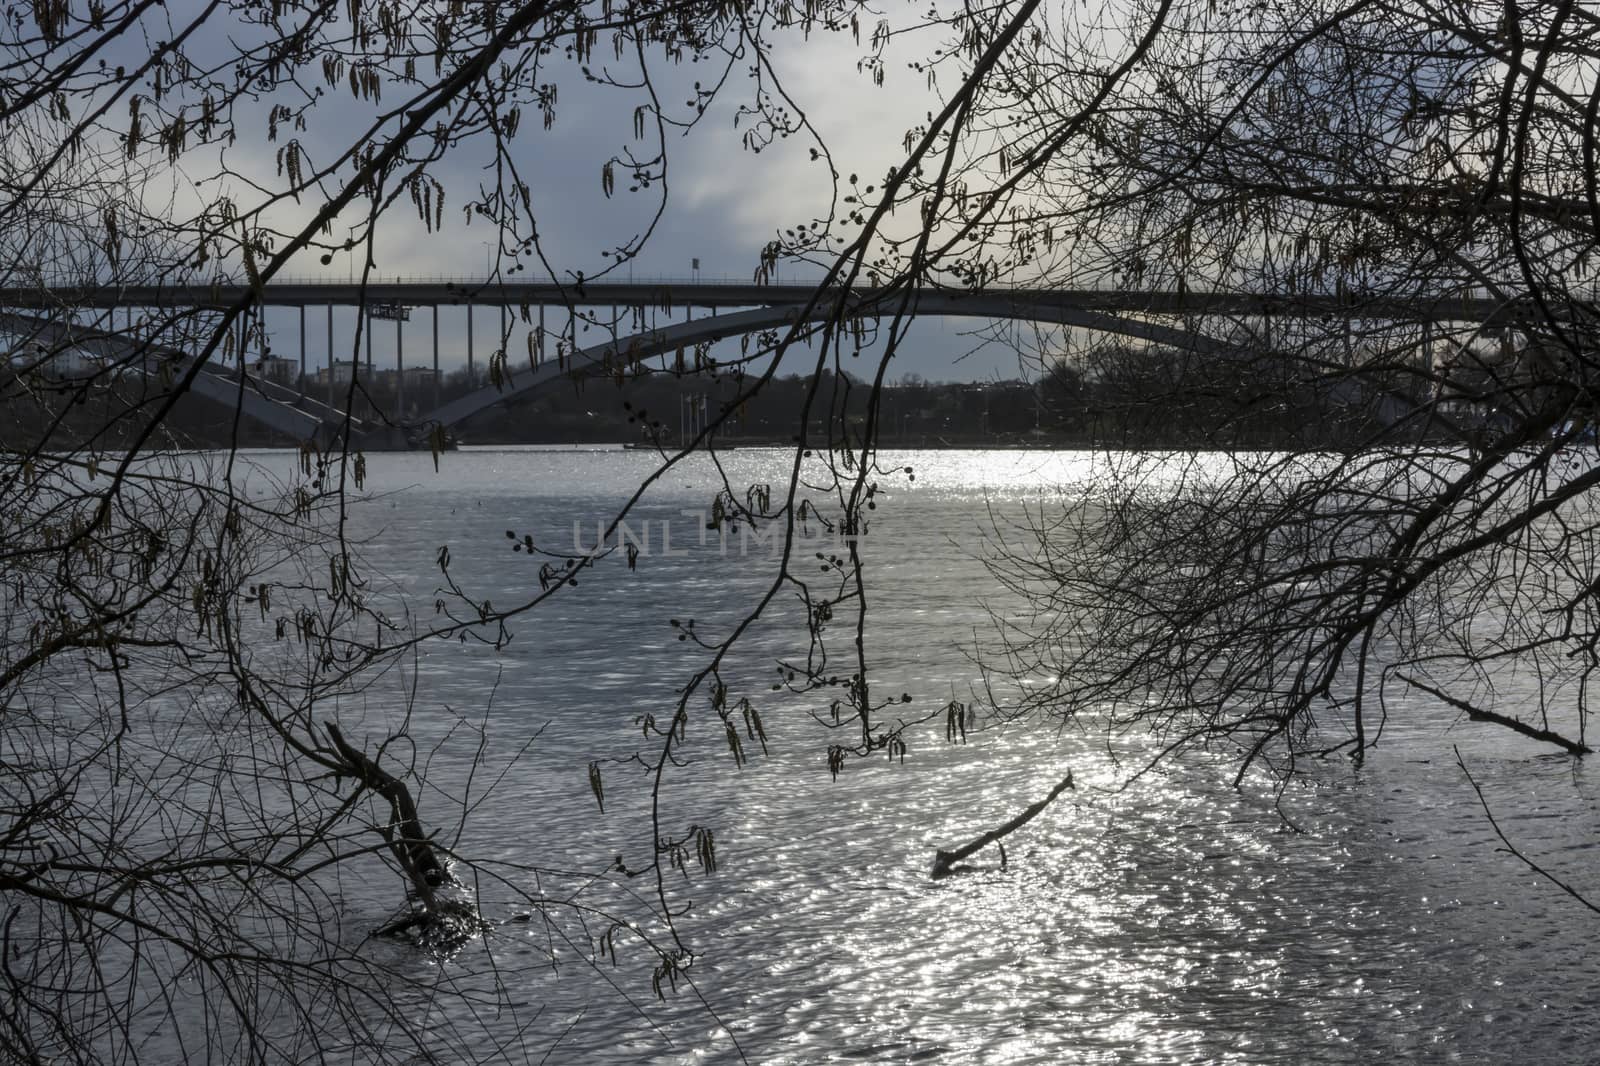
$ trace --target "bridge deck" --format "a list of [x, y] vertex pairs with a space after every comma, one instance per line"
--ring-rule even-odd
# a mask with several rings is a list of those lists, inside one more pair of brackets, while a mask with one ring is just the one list
[[[913, 307], [929, 299], [937, 301], [942, 315], [969, 313], [974, 317], [1015, 317], [1026, 308], [1086, 310], [1152, 315], [1229, 314], [1337, 315], [1376, 318], [1486, 321], [1530, 315], [1532, 307], [1489, 296], [1458, 293], [1405, 299], [1376, 295], [1293, 295], [1175, 290], [990, 288], [979, 292], [930, 287], [910, 291]], [[549, 281], [459, 280], [399, 280], [361, 285], [344, 282], [286, 281], [267, 284], [260, 295], [263, 305], [288, 307], [399, 304], [411, 306], [486, 305], [736, 308], [766, 306], [803, 306], [819, 295], [813, 284], [758, 284], [679, 281], [560, 283]], [[170, 285], [37, 288], [0, 288], [0, 307], [178, 307], [223, 308], [250, 301], [249, 287], [236, 284], [174, 284]], [[851, 303], [865, 310], [889, 310], [906, 296], [906, 292], [861, 286], [850, 291]], [[823, 300], [838, 299], [836, 290], [822, 293]]]

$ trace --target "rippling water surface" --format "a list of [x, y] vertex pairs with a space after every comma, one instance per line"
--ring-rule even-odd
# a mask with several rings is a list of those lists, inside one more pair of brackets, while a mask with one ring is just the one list
[[[552, 924], [517, 921], [513, 894], [487, 881], [478, 890], [497, 927], [446, 964], [415, 963], [455, 989], [508, 985], [510, 1000], [461, 1025], [508, 1046], [507, 1061], [715, 1061], [790, 1062], [1144, 1062], [1591, 1061], [1598, 1029], [1591, 1002], [1600, 972], [1600, 921], [1502, 852], [1451, 752], [1458, 744], [1511, 838], [1561, 876], [1596, 892], [1593, 773], [1583, 765], [1420, 705], [1391, 705], [1387, 739], [1361, 771], [1330, 763], [1279, 792], [1265, 777], [1232, 791], [1228, 766], [1194, 761], [1126, 783], [1140, 753], [1119, 765], [1096, 737], [1038, 727], [987, 730], [965, 745], [947, 745], [939, 722], [913, 734], [907, 760], [852, 763], [836, 781], [826, 771], [825, 698], [770, 693], [777, 658], [804, 649], [794, 609], [785, 599], [752, 632], [725, 677], [762, 707], [772, 751], [738, 770], [705, 711], [691, 725], [694, 761], [668, 776], [665, 826], [713, 825], [721, 868], [671, 885], [685, 940], [702, 956], [664, 1004], [655, 1001], [643, 953], [619, 940], [619, 965], [593, 958], [603, 920], [567, 913]], [[509, 884], [648, 921], [644, 880], [587, 880], [573, 873], [648, 859], [647, 777], [621, 763], [606, 763], [607, 812], [597, 812], [585, 768], [638, 749], [640, 714], [670, 715], [676, 689], [702, 659], [668, 624], [678, 617], [716, 634], [750, 604], [771, 569], [759, 547], [700, 542], [717, 472], [705, 463], [669, 471], [639, 504], [643, 549], [634, 572], [618, 556], [518, 623], [507, 649], [440, 642], [421, 659], [415, 716], [419, 741], [438, 745], [430, 775], [459, 794], [473, 747], [446, 735], [456, 715], [488, 719], [493, 767], [539, 735], [466, 822], [463, 853], [541, 869], [502, 868]], [[888, 483], [869, 545], [870, 651], [879, 693], [909, 693], [908, 715], [965, 694], [977, 672], [961, 652], [1006, 604], [979, 561], [992, 520], [1081, 484], [1089, 459], [1069, 454], [943, 452], [902, 456], [917, 478]], [[437, 475], [428, 456], [371, 456], [370, 499], [357, 514], [377, 568], [426, 615], [435, 600], [437, 548], [449, 544], [457, 580], [498, 607], [537, 590], [537, 563], [512, 550], [507, 530], [564, 549], [622, 502], [651, 468], [650, 456], [622, 451], [469, 450], [446, 456]], [[1071, 770], [1079, 785], [1011, 841], [1006, 869], [988, 852], [977, 874], [930, 882], [931, 855], [1009, 818]], [[723, 457], [730, 486], [784, 481], [785, 453], [741, 450]], [[349, 906], [379, 918], [393, 905], [389, 885], [349, 888]], [[417, 1016], [451, 1022], [443, 1007], [419, 1002]]]

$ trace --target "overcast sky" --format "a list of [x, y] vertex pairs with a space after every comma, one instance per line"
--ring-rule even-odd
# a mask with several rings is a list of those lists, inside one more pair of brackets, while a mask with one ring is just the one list
[[[701, 279], [751, 280], [762, 247], [779, 231], [826, 215], [833, 192], [827, 163], [810, 158], [815, 142], [798, 137], [775, 142], [757, 154], [742, 146], [735, 108], [748, 97], [747, 84], [734, 79], [697, 128], [669, 143], [668, 199], [663, 221], [639, 258], [614, 278], [685, 278], [698, 258]], [[593, 277], [607, 262], [600, 251], [617, 246], [637, 232], [657, 203], [652, 192], [630, 194], [620, 169], [612, 199], [601, 192], [601, 165], [632, 139], [634, 96], [584, 84], [576, 76], [563, 80], [556, 123], [545, 131], [534, 115], [522, 122], [517, 161], [531, 187], [545, 248], [563, 269]], [[929, 36], [902, 41], [879, 87], [857, 65], [871, 27], [865, 27], [859, 47], [847, 34], [780, 37], [773, 58], [783, 86], [820, 132], [840, 172], [876, 178], [897, 160], [903, 134], [940, 103], [923, 76], [904, 65], [913, 52], [942, 43]], [[494, 232], [482, 222], [464, 227], [460, 211], [492, 157], [468, 148], [455, 152], [434, 174], [447, 185], [446, 224], [441, 232], [428, 233], [404, 197], [381, 222], [375, 245], [379, 277], [482, 277], [495, 258]], [[889, 375], [892, 381], [910, 373], [936, 380], [992, 380], [1019, 377], [1019, 359], [1004, 346], [989, 345], [974, 353], [976, 321], [930, 319], [917, 323]], [[298, 135], [314, 159], [347, 140], [371, 115], [371, 106], [331, 93], [312, 112], [310, 128]], [[243, 136], [228, 152], [228, 165], [269, 185], [276, 183], [275, 143]], [[448, 370], [465, 362], [465, 311], [447, 307], [439, 317], [441, 365]], [[406, 365], [428, 365], [432, 358], [432, 313], [421, 309], [403, 330]], [[275, 354], [299, 358], [298, 313], [275, 308], [267, 318]], [[695, 80], [713, 74], [702, 64], [652, 71], [668, 107], [675, 88], [687, 102]], [[338, 256], [325, 268], [309, 255], [286, 273], [345, 279], [360, 271], [352, 256]], [[480, 307], [475, 322], [476, 358], [481, 366], [495, 346], [499, 312]], [[328, 350], [324, 312], [313, 310], [308, 326], [307, 366], [325, 366]], [[371, 339], [375, 362], [395, 365], [395, 324], [379, 321]], [[335, 313], [334, 352], [348, 359], [354, 336], [354, 315]], [[526, 356], [520, 331], [509, 346], [511, 360]], [[803, 277], [806, 272], [784, 264], [782, 279]], [[286, 206], [280, 222], [292, 222], [292, 207]]]

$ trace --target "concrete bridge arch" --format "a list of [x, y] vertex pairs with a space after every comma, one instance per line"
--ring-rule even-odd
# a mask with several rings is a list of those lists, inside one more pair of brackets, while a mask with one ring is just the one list
[[[475, 415], [541, 389], [562, 378], [587, 378], [614, 371], [619, 363], [628, 364], [731, 337], [825, 321], [835, 315], [835, 303], [818, 301], [810, 310], [787, 304], [725, 313], [653, 329], [582, 348], [560, 360], [549, 360], [536, 367], [512, 367], [501, 385], [486, 385], [443, 405], [416, 421], [411, 426], [454, 428]], [[918, 294], [912, 304], [916, 315], [1021, 320], [1079, 327], [1141, 339], [1207, 355], [1238, 355], [1237, 347], [1203, 334], [1141, 319], [1080, 308], [1021, 303], [1003, 296]], [[846, 317], [881, 314], [892, 309], [892, 303], [856, 303], [846, 308]]]

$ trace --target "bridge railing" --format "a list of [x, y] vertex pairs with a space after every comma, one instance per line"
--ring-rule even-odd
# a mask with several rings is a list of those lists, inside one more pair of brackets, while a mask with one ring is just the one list
[[[368, 285], [392, 285], [453, 284], [463, 286], [487, 286], [503, 283], [513, 285], [577, 285], [579, 280], [574, 276], [560, 279], [519, 275], [499, 276], [448, 274], [374, 274], [366, 279]], [[582, 278], [584, 284], [656, 286], [720, 285], [718, 286], [755, 284], [750, 276], [702, 273], [694, 276], [636, 274], [629, 276], [606, 275]], [[266, 283], [268, 288], [275, 284], [349, 287], [360, 283], [361, 279], [348, 277], [342, 278], [324, 275], [294, 276], [279, 274]], [[799, 278], [773, 282], [777, 284], [813, 284], [820, 279]], [[240, 285], [246, 282], [242, 279], [221, 279], [223, 285]]]
[[[1014, 296], [1035, 299], [1057, 296], [1070, 300], [1076, 295], [1115, 295], [1124, 310], [1138, 310], [1132, 305], [1145, 296], [1176, 312], [1191, 300], [1262, 300], [1267, 306], [1261, 313], [1278, 313], [1273, 307], [1334, 305], [1332, 309], [1359, 309], [1364, 303], [1429, 305], [1502, 304], [1485, 286], [1461, 286], [1430, 296], [1381, 293], [1255, 293], [1235, 288], [1192, 287], [1169, 289], [1114, 284], [1109, 278], [1073, 279], [1072, 286], [1032, 284], [1026, 279], [973, 291], [958, 285], [921, 288], [922, 294], [976, 299]], [[770, 291], [772, 298], [792, 301], [808, 293], [820, 279], [771, 277], [760, 280], [701, 271], [692, 275], [642, 274], [583, 277], [582, 284], [604, 294], [598, 302], [625, 302], [630, 288], [655, 297], [653, 290], [673, 289], [675, 302], [696, 302], [691, 293], [697, 288], [704, 290], [708, 302], [754, 306], [768, 301], [756, 294]], [[373, 302], [392, 302], [406, 295], [395, 289], [430, 288], [451, 291], [416, 294], [422, 303], [482, 297], [493, 303], [495, 294], [574, 292], [580, 283], [576, 275], [559, 281], [547, 277], [417, 273], [373, 275], [365, 280]], [[169, 279], [154, 284], [103, 286], [90, 281], [58, 290], [66, 304], [87, 299], [101, 308], [144, 297], [158, 305], [166, 302], [174, 291], [244, 290], [247, 280], [220, 276], [206, 279]], [[300, 290], [287, 303], [329, 302], [348, 303], [359, 283], [330, 274], [275, 276], [266, 286], [267, 303], [293, 289]], [[0, 287], [0, 306], [41, 307], [38, 288]], [[863, 296], [873, 292], [876, 278], [869, 276], [854, 290]], [[1588, 304], [1597, 301], [1593, 287], [1588, 293], [1570, 292]], [[1250, 313], [1247, 308], [1235, 308], [1236, 313]], [[328, 296], [310, 295], [324, 289]]]
[[[510, 286], [576, 286], [580, 282], [576, 275], [558, 279], [547, 276], [459, 274], [374, 274], [365, 279], [366, 285], [454, 285], [464, 287], [487, 287], [503, 284]], [[656, 287], [717, 286], [744, 286], [763, 285], [751, 276], [702, 272], [692, 275], [654, 274], [608, 274], [582, 277], [584, 285]], [[279, 274], [265, 284], [268, 289], [275, 285], [318, 286], [348, 288], [361, 283], [359, 278], [328, 275], [289, 275]], [[1122, 291], [1130, 288], [1103, 279], [1069, 286], [1051, 284], [1052, 289], [1070, 288], [1079, 291]], [[822, 278], [773, 276], [765, 282], [763, 287], [811, 286], [820, 282]], [[247, 285], [246, 278], [198, 279], [187, 284], [237, 286]], [[1013, 286], [996, 286], [995, 291], [1031, 288], [1024, 280]], [[856, 287], [873, 288], [872, 280], [863, 280]], [[1196, 293], [1212, 291], [1197, 288]]]

